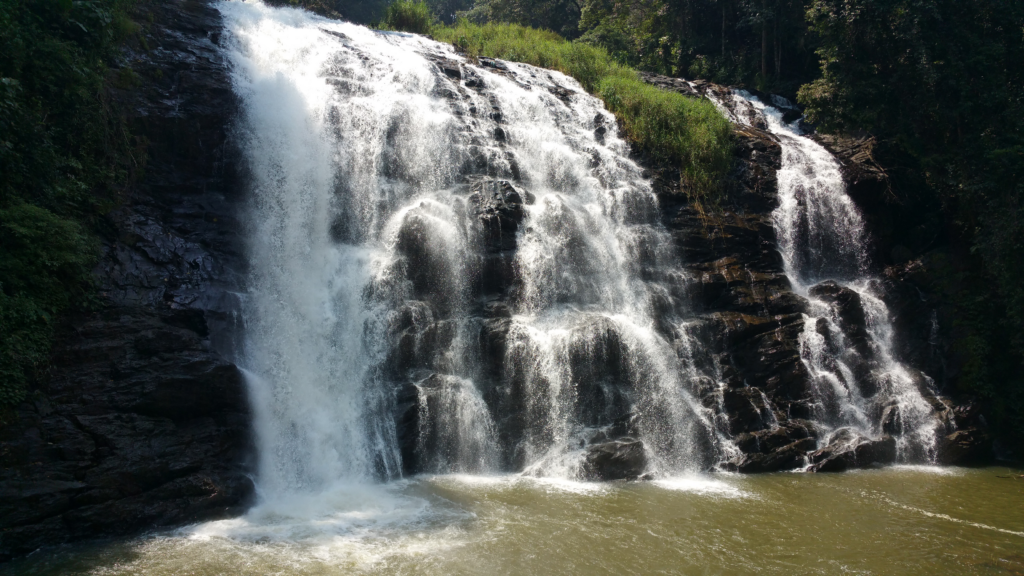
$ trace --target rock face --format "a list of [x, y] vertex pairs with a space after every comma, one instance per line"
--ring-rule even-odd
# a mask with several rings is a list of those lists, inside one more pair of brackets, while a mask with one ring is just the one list
[[[241, 511], [252, 495], [250, 417], [242, 374], [232, 362], [240, 280], [245, 271], [235, 211], [244, 182], [229, 136], [236, 103], [217, 46], [221, 34], [219, 15], [208, 0], [171, 0], [155, 5], [145, 52], [127, 54], [125, 62], [147, 81], [128, 103], [136, 133], [150, 141], [146, 176], [123, 207], [110, 215], [104, 255], [96, 273], [104, 300], [103, 310], [70, 321], [57, 344], [52, 373], [0, 430], [0, 560], [63, 541], [168, 526]], [[734, 163], [720, 203], [710, 207], [691, 204], [676, 168], [637, 157], [650, 174], [660, 203], [661, 220], [676, 246], [691, 336], [704, 344], [705, 353], [692, 361], [717, 380], [693, 378], [691, 392], [718, 420], [715, 427], [739, 449], [728, 462], [702, 463], [747, 473], [801, 468], [825, 472], [894, 461], [893, 437], [869, 439], [841, 429], [825, 437], [812, 422], [810, 379], [799, 353], [806, 301], [794, 292], [784, 272], [773, 225], [781, 147], [771, 134], [756, 127], [736, 127]], [[516, 158], [508, 156], [500, 172], [481, 154], [469, 156], [465, 170], [466, 213], [479, 233], [479, 267], [469, 280], [474, 302], [467, 333], [479, 342], [479, 382], [499, 437], [543, 433], [527, 429], [528, 393], [514, 370], [510, 329], [517, 282], [514, 264], [520, 230], [534, 197], [521, 183]], [[445, 354], [461, 331], [451, 319], [451, 295], [439, 274], [453, 272], [423, 249], [428, 231], [411, 216], [399, 230], [398, 249], [407, 260], [422, 263], [409, 275], [411, 298], [403, 303], [388, 328], [393, 345], [380, 369], [389, 380], [406, 382], [395, 393], [395, 426], [405, 474], [436, 470], [428, 455], [450, 440], [423, 416], [442, 411], [461, 383], [440, 376]], [[629, 349], [615, 329], [595, 321], [585, 349], [571, 349], [567, 368], [578, 398], [579, 419], [593, 432], [581, 443], [583, 477], [594, 480], [643, 479], [650, 462], [626, 391], [613, 384], [630, 380]], [[902, 359], [930, 373], [940, 357], [926, 336], [927, 301], [913, 296], [914, 263], [903, 262], [888, 275], [898, 330], [910, 335]], [[981, 462], [992, 452], [983, 418], [971, 404], [953, 406], [929, 397], [952, 431], [940, 439], [938, 460], [944, 463]], [[867, 140], [847, 144], [825, 140], [846, 164], [852, 195], [870, 215], [870, 200], [885, 190], [884, 173], [872, 166]], [[836, 308], [845, 339], [865, 345], [864, 313], [857, 293], [825, 281], [813, 293]], [[438, 59], [436, 74], [461, 83], [437, 95], [454, 101], [483, 90], [483, 80], [469, 67]], [[722, 87], [645, 74], [647, 82], [693, 97]], [[490, 109], [469, 108], [469, 114], [503, 121], [495, 101]], [[661, 336], [681, 348], [685, 344], [671, 326], [657, 326]], [[526, 455], [512, 452], [499, 466], [521, 470]], [[509, 136], [499, 127], [487, 145], [499, 152]], [[502, 62], [480, 58], [480, 65], [508, 75]], [[599, 141], [608, 130], [600, 116], [590, 127]], [[575, 96], [557, 85], [549, 90], [562, 101]]]
[[892, 463], [896, 458], [897, 445], [894, 439], [890, 436], [886, 435], [879, 439], [872, 439], [866, 438], [849, 429], [841, 429], [834, 432], [828, 440], [827, 445], [808, 456], [811, 463], [810, 470], [817, 472], [838, 472], [853, 468]]
[[[780, 149], [772, 135], [755, 127], [735, 127], [736, 157], [725, 197], [718, 205], [698, 214], [678, 185], [678, 175], [669, 167], [652, 167], [667, 227], [673, 231], [686, 268], [700, 279], [693, 298], [707, 334], [717, 342], [716, 362], [729, 387], [719, 402], [709, 391], [703, 398], [706, 406], [721, 402], [729, 431], [742, 454], [726, 466], [744, 472], [760, 472], [809, 466], [810, 470], [825, 471], [892, 462], [897, 457], [892, 439], [845, 438], [838, 430], [829, 438], [820, 438], [811, 421], [809, 376], [800, 358], [799, 341], [806, 301], [792, 292], [777, 251], [771, 213], [777, 205], [776, 171], [781, 164]], [[874, 159], [875, 140], [865, 134], [842, 137], [817, 135], [813, 136], [838, 158], [849, 193], [867, 219], [876, 249], [873, 260], [882, 263], [897, 262], [886, 270], [886, 302], [893, 314], [900, 361], [936, 377], [941, 389], [949, 369], [944, 360], [954, 352], [943, 346], [937, 332], [947, 317], [935, 295], [937, 282], [920, 262], [908, 261], [910, 254], [926, 250], [936, 239], [928, 220], [901, 207], [892, 195], [887, 174]], [[936, 460], [943, 463], [983, 462], [992, 458], [991, 439], [975, 405], [956, 405], [920, 387], [949, 432], [938, 440]], [[847, 363], [861, 371], [871, 370], [865, 313], [857, 293], [828, 280], [812, 288], [810, 294], [834, 307], [842, 337], [850, 344]], [[714, 93], [722, 101], [727, 88], [701, 81], [688, 81], [643, 73], [646, 82], [691, 97]], [[827, 341], [838, 336], [823, 326], [818, 330]], [[896, 221], [912, 223], [910, 229], [900, 233]], [[797, 110], [785, 110], [792, 120], [798, 117]], [[770, 96], [758, 94], [763, 101], [771, 101]]]
[[584, 478], [592, 480], [635, 480], [642, 476], [647, 467], [647, 456], [642, 442], [628, 437], [624, 437], [616, 440], [590, 445], [587, 449], [584, 464]]
[[[800, 358], [798, 337], [803, 329], [804, 300], [793, 292], [778, 251], [771, 213], [777, 206], [777, 171], [781, 164], [781, 147], [772, 135], [756, 128], [737, 126], [734, 130], [736, 156], [722, 202], [702, 213], [689, 202], [684, 190], [679, 189], [679, 174], [670, 167], [655, 168], [655, 181], [664, 214], [663, 221], [676, 238], [683, 265], [698, 280], [693, 289], [697, 317], [718, 354], [711, 361], [717, 363], [727, 387], [722, 396], [722, 407], [728, 421], [728, 428], [742, 454], [726, 466], [744, 472], [763, 472], [803, 466], [805, 455], [816, 447], [814, 427], [803, 419], [810, 415], [807, 386], [808, 376]], [[671, 79], [649, 75], [645, 80], [669, 89], [678, 84]], [[708, 388], [702, 399], [706, 405], [715, 405], [714, 390]], [[721, 90], [715, 85], [697, 83], [697, 90]], [[688, 86], [677, 91], [688, 96], [693, 89]]]
[[221, 20], [208, 1], [174, 0], [153, 5], [152, 23], [144, 33], [148, 50], [127, 53], [123, 61], [145, 80], [142, 87], [125, 97], [124, 108], [131, 112], [132, 132], [148, 141], [146, 173], [123, 206], [109, 216], [103, 257], [95, 273], [104, 305], [97, 313], [72, 319], [59, 336], [50, 373], [0, 428], [0, 560], [30, 552], [41, 545], [111, 534], [122, 534], [239, 512], [252, 494], [249, 470], [249, 411], [242, 374], [222, 353], [230, 351], [237, 276], [242, 270], [234, 205], [239, 181], [227, 135], [236, 105], [225, 68], [217, 52]]

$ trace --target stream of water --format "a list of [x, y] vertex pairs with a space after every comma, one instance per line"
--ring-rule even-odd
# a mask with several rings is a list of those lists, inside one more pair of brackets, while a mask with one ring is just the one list
[[1024, 479], [1013, 480], [1006, 468], [966, 469], [920, 467], [894, 467], [845, 473], [689, 476], [646, 483], [581, 483], [530, 478], [453, 475], [421, 478], [387, 484], [340, 487], [313, 498], [297, 498], [258, 506], [244, 516], [125, 541], [105, 542], [45, 551], [1, 568], [0, 573], [14, 575], [222, 575], [226, 574], [337, 575], [361, 574], [496, 575], [712, 574], [717, 575], [857, 574], [862, 575], [1019, 575], [1024, 573]]
[[[747, 125], [763, 122], [763, 127], [778, 139], [782, 149], [782, 165], [778, 173], [779, 205], [772, 215], [785, 270], [796, 292], [807, 299], [809, 308], [805, 316], [805, 328], [800, 339], [802, 360], [810, 375], [813, 393], [815, 422], [826, 431], [824, 443], [849, 442], [891, 434], [896, 440], [898, 461], [925, 462], [934, 460], [937, 435], [941, 427], [926, 396], [934, 396], [933, 384], [928, 376], [898, 361], [894, 351], [894, 331], [888, 307], [884, 303], [879, 279], [871, 275], [868, 251], [869, 240], [862, 215], [846, 191], [839, 163], [823, 146], [804, 133], [799, 120], [785, 123], [783, 108], [792, 108], [792, 103], [773, 95], [773, 106], [740, 89], [729, 94], [727, 103], [715, 98], [721, 110], [735, 122]], [[850, 316], [861, 316], [852, 322]]]
[[[251, 263], [243, 356], [255, 410], [261, 494], [270, 497], [325, 489], [334, 483], [397, 479], [405, 472], [523, 472], [537, 476], [580, 478], [590, 474], [585, 446], [617, 434], [621, 446], [640, 446], [648, 474], [671, 474], [701, 470], [724, 460], [731, 447], [710, 410], [695, 400], [691, 389], [698, 375], [654, 324], [685, 326], [672, 241], [660, 223], [656, 199], [602, 103], [565, 75], [515, 63], [471, 63], [446, 45], [408, 34], [385, 34], [292, 9], [274, 9], [258, 3], [222, 3], [235, 88], [243, 103], [239, 134], [246, 156], [253, 199], [246, 213]], [[489, 362], [481, 330], [501, 343]]]

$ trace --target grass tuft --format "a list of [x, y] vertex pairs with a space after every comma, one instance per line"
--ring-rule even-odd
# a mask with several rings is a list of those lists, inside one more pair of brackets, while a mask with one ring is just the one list
[[425, 2], [417, 2], [413, 0], [397, 0], [387, 7], [383, 18], [378, 27], [382, 29], [409, 32], [421, 34], [429, 34], [434, 24], [434, 19], [429, 8]]
[[[524, 63], [561, 72], [576, 79], [587, 91], [603, 100], [608, 109], [615, 114], [627, 138], [635, 147], [660, 160], [676, 164], [680, 170], [683, 188], [695, 204], [715, 203], [731, 161], [732, 144], [730, 123], [710, 102], [659, 89], [643, 82], [635, 71], [618, 63], [602, 48], [578, 42], [570, 42], [553, 32], [511, 24], [497, 23], [476, 24], [463, 19], [450, 26], [441, 25], [431, 20], [424, 26], [422, 18], [430, 12], [424, 2], [400, 0], [390, 6], [383, 25], [388, 29], [430, 34], [436, 40], [450, 43], [470, 57], [488, 57]], [[414, 21], [414, 26], [403, 29], [401, 22]]]

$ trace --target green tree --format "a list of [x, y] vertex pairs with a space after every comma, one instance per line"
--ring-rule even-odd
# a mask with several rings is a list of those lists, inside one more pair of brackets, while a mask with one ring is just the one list
[[127, 16], [130, 0], [0, 0], [0, 135], [0, 406], [20, 401], [36, 370], [47, 364], [54, 325], [63, 313], [87, 303], [91, 282], [90, 269], [97, 256], [95, 222], [120, 199], [120, 191], [138, 165], [135, 147], [125, 130], [125, 122], [110, 100], [110, 85], [132, 83], [130, 70], [112, 71], [107, 65], [124, 41], [139, 29]]
[[1024, 3], [1008, 0], [815, 0], [807, 15], [820, 40], [821, 78], [802, 87], [799, 95], [810, 119], [829, 131], [868, 130], [889, 145], [893, 157], [906, 158], [944, 208], [955, 246], [970, 249], [972, 273], [958, 281], [959, 330], [958, 349], [967, 358], [960, 382], [963, 389], [989, 399], [1000, 428], [1024, 440], [1024, 280], [1024, 204]]

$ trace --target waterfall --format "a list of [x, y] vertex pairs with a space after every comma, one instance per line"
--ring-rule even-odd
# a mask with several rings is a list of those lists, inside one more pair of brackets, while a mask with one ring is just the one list
[[803, 331], [800, 337], [801, 359], [809, 374], [815, 421], [824, 432], [824, 444], [859, 438], [876, 439], [888, 434], [895, 438], [898, 462], [933, 461], [938, 423], [926, 395], [933, 395], [931, 379], [898, 361], [894, 354], [893, 329], [889, 310], [882, 299], [880, 281], [869, 273], [868, 240], [863, 217], [845, 190], [839, 163], [825, 148], [804, 134], [798, 122], [785, 123], [782, 108], [794, 108], [787, 100], [773, 95], [773, 106], [744, 91], [734, 91], [726, 102], [715, 102], [735, 122], [750, 125], [759, 123], [778, 139], [782, 149], [782, 166], [778, 173], [779, 205], [772, 215], [785, 270], [795, 290], [809, 301]]
[[244, 215], [251, 268], [246, 299], [244, 356], [255, 412], [261, 490], [271, 493], [318, 490], [338, 481], [386, 480], [412, 472], [517, 472], [574, 479], [594, 477], [595, 458], [612, 452], [638, 465], [630, 474], [669, 474], [707, 469], [730, 447], [714, 412], [695, 400], [694, 388], [714, 379], [693, 367], [693, 341], [682, 347], [656, 325], [673, 325], [684, 335], [687, 306], [670, 237], [661, 225], [656, 197], [617, 131], [614, 117], [570, 77], [529, 66], [490, 60], [468, 61], [449, 46], [414, 35], [380, 32], [286, 8], [271, 8], [258, 3], [222, 2], [234, 85], [242, 104], [238, 131], [252, 197]]

